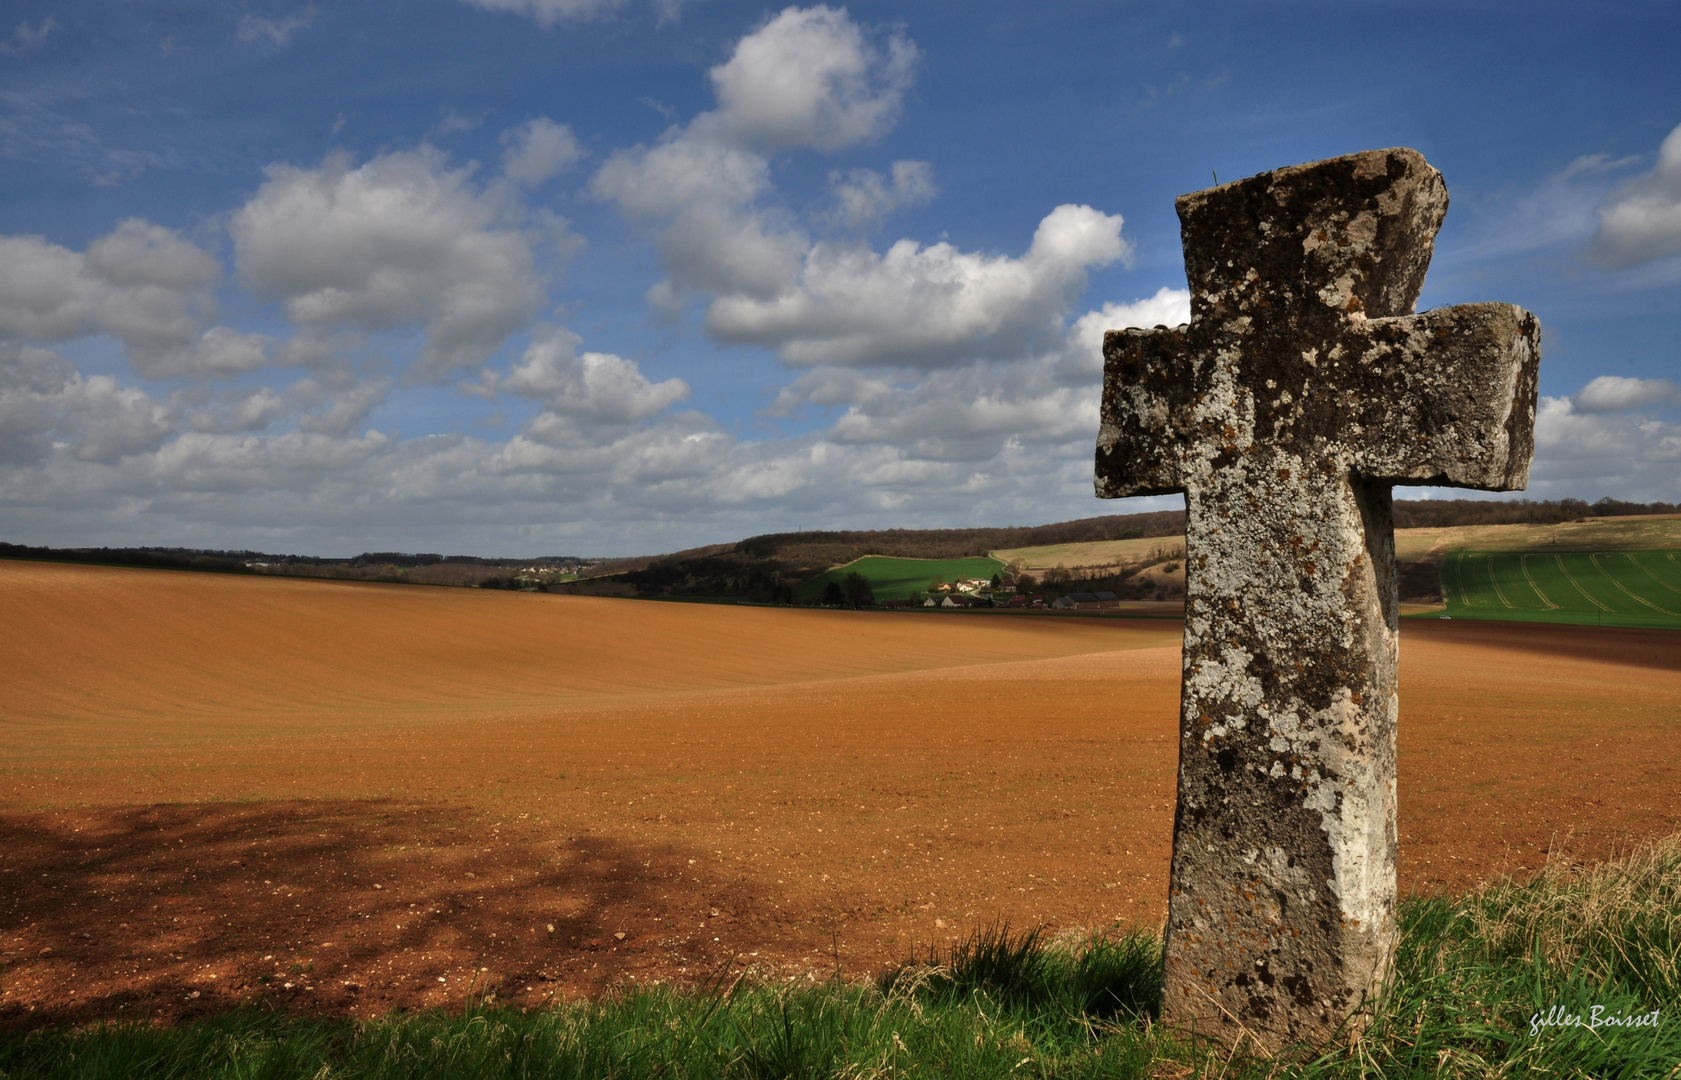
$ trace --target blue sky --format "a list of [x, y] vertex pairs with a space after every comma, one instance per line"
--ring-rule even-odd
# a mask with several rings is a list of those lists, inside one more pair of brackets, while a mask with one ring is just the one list
[[1444, 173], [1453, 201], [1419, 307], [1498, 299], [1528, 306], [1544, 323], [1543, 400], [1530, 496], [1681, 501], [1681, 15], [1673, 5], [879, 3], [779, 8], [704, 0], [450, 0], [370, 5], [286, 3], [12, 3], [0, 28], [0, 539], [21, 543], [240, 547], [336, 555], [387, 549], [517, 554], [656, 552], [783, 529], [1027, 524], [1177, 504], [1175, 500], [1095, 501], [1090, 482], [1103, 329], [1181, 321], [1188, 310], [1173, 197], [1224, 180], [1364, 148], [1412, 145]]

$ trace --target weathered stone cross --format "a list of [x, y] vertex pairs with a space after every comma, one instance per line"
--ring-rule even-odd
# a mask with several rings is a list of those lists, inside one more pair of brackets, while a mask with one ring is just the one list
[[1324, 1036], [1353, 1014], [1385, 980], [1395, 939], [1397, 632], [1391, 489], [1397, 483], [1507, 490], [1524, 488], [1533, 446], [1540, 327], [1532, 314], [1509, 304], [1482, 303], [1412, 314], [1448, 202], [1442, 177], [1414, 150], [1371, 151], [1267, 173], [1177, 199], [1192, 307], [1188, 326], [1109, 332], [1095, 484], [1101, 498], [1185, 492], [1188, 515], [1180, 759], [1163, 991], [1164, 1015], [1232, 1043], [1248, 1032], [1264, 1050]]

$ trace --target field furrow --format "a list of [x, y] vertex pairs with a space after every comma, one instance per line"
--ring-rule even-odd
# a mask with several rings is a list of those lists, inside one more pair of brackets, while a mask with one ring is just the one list
[[1488, 583], [1502, 607], [1513, 610], [1515, 606], [1507, 596], [1501, 586], [1495, 572], [1496, 566], [1504, 562], [1502, 560], [1489, 559], [1484, 562]]
[[1530, 555], [1526, 554], [1520, 557], [1520, 564], [1527, 582], [1548, 610], [1556, 610], [1561, 606], [1553, 602], [1535, 579], [1529, 568]]
[[[1672, 563], [1668, 560], [1659, 560], [1655, 557], [1661, 554], [1673, 559], [1673, 553], [1645, 552], [1628, 553], [1629, 558], [1642, 574], [1660, 589], [1677, 597], [1681, 597], [1681, 572], [1670, 575], [1674, 580], [1667, 580], [1660, 571], [1673, 570], [1681, 571], [1681, 563]], [[1657, 570], [1653, 569], [1648, 563], [1656, 563]]]
[[1626, 572], [1626, 568], [1619, 566], [1615, 568], [1607, 567], [1603, 559], [1613, 557], [1596, 553], [1590, 556], [1590, 560], [1610, 584], [1634, 602], [1659, 613], [1674, 616], [1681, 616], [1681, 612], [1674, 611], [1662, 606], [1632, 590], [1617, 577], [1619, 572]]

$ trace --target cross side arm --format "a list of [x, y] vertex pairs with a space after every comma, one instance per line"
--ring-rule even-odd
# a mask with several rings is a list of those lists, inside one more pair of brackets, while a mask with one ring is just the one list
[[1105, 371], [1100, 429], [1096, 455], [1096, 484], [1098, 498], [1172, 494], [1184, 491], [1183, 458], [1191, 447], [1195, 386], [1194, 357], [1188, 324], [1172, 328], [1159, 326], [1152, 330], [1130, 329], [1106, 332], [1104, 340]]
[[[1538, 319], [1523, 308], [1506, 303], [1477, 303], [1432, 310], [1421, 314], [1349, 323], [1346, 341], [1358, 355], [1357, 387], [1363, 390], [1340, 411], [1343, 436], [1352, 451], [1350, 466], [1362, 479], [1379, 483], [1462, 487], [1494, 491], [1521, 490], [1527, 486], [1537, 400], [1540, 347]], [[1344, 382], [1344, 398], [1355, 392]]]

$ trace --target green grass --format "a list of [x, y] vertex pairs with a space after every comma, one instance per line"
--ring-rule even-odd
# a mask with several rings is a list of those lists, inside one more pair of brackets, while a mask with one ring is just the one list
[[1681, 550], [1629, 550], [1625, 551], [1526, 552], [1452, 551], [1442, 560], [1441, 578], [1447, 613], [1454, 618], [1486, 619], [1635, 627], [1681, 628]]
[[[644, 989], [601, 1000], [527, 1012], [471, 1004], [460, 1014], [395, 1015], [376, 1021], [292, 1018], [250, 1009], [166, 1029], [131, 1023], [40, 1031], [0, 1039], [0, 1079], [45, 1078], [411, 1080], [470, 1078], [740, 1078], [744, 1080], [899, 1077], [1064, 1078], [1300, 1077], [1317, 1080], [1389, 1077], [1671, 1078], [1681, 1069], [1681, 838], [1671, 837], [1618, 862], [1582, 868], [1559, 859], [1529, 882], [1502, 881], [1466, 895], [1417, 898], [1403, 904], [1395, 980], [1366, 1031], [1266, 1060], [1230, 1053], [1154, 1023], [1161, 947], [1149, 933], [1113, 933], [1068, 940], [994, 926], [953, 949], [892, 970], [873, 984], [830, 983], [803, 987], [719, 981], [697, 990]], [[1656, 1027], [1533, 1027], [1549, 1011], [1590, 1018], [1659, 1013]]]
[[858, 572], [869, 580], [877, 601], [901, 600], [924, 596], [929, 583], [936, 578], [946, 582], [976, 578], [989, 578], [1006, 568], [1002, 561], [986, 556], [942, 560], [865, 556], [843, 566], [831, 569], [804, 583], [798, 591], [798, 598], [804, 602], [818, 597], [830, 581], [841, 583], [849, 572]]
[[[1418, 899], [1404, 906], [1396, 982], [1377, 1019], [1356, 1050], [1324, 1054], [1308, 1076], [1585, 1077], [1676, 1077], [1681, 1071], [1681, 836], [1641, 847], [1622, 862], [1577, 868], [1558, 858], [1527, 884], [1504, 880], [1463, 897]], [[1590, 1021], [1597, 1005], [1601, 1016], [1640, 1015], [1659, 1009], [1659, 1025], [1642, 1028], [1534, 1027], [1552, 1009]]]

